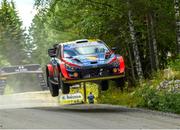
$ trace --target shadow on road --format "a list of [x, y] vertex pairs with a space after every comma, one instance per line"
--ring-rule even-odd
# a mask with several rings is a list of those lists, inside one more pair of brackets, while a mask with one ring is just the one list
[[[73, 112], [82, 113], [141, 113], [141, 114], [143, 113], [156, 116], [158, 115], [168, 117], [176, 118], [180, 119], [180, 115], [171, 113], [167, 113], [156, 111], [146, 109], [136, 108], [130, 108], [122, 106], [111, 105], [105, 104], [92, 104], [94, 105], [86, 104], [83, 104], [79, 105], [66, 105], [50, 107], [35, 107], [30, 109], [37, 109], [46, 111], [57, 112], [70, 112], [75, 113]], [[29, 109], [28, 107], [27, 109]]]
[[48, 111], [60, 112], [64, 111], [69, 112], [75, 112], [90, 113], [111, 113], [115, 112], [115, 113], [119, 112], [123, 113], [121, 112], [133, 112], [137, 111], [136, 112], [138, 111], [135, 109], [125, 107], [117, 106], [110, 105], [100, 104], [88, 105], [90, 104], [84, 104], [80, 105], [65, 105], [57, 107], [44, 107], [32, 108], [34, 109], [38, 109]]

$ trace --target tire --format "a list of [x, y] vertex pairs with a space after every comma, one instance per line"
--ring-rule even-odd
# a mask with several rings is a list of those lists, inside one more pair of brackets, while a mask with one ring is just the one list
[[60, 72], [59, 81], [59, 85], [61, 90], [63, 94], [69, 94], [70, 90], [70, 88], [69, 84], [65, 84], [62, 80], [62, 74]]
[[108, 80], [103, 80], [105, 81], [101, 81], [100, 86], [102, 91], [107, 91], [109, 87], [109, 83]]
[[116, 79], [114, 80], [116, 84], [116, 87], [121, 89], [121, 91], [123, 91], [125, 86], [125, 78], [124, 77], [122, 78]]
[[49, 88], [50, 92], [53, 98], [54, 97], [55, 97], [59, 95], [59, 86], [55, 84], [52, 83], [50, 79], [50, 77], [48, 77], [47, 80], [47, 84]]

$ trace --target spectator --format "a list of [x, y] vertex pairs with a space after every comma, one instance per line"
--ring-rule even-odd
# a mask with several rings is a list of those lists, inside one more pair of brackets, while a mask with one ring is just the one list
[[92, 93], [91, 91], [88, 97], [88, 100], [89, 104], [94, 104], [94, 98], [95, 98], [93, 94]]

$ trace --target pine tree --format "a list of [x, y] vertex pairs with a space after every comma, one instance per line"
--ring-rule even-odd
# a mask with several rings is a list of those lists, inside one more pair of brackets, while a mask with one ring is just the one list
[[24, 30], [22, 28], [22, 23], [18, 15], [13, 1], [9, 2], [7, 0], [3, 0], [0, 7], [0, 30], [1, 28], [0, 36], [1, 40], [0, 47], [0, 55], [1, 55], [8, 60], [8, 62], [12, 64], [12, 65], [19, 64], [23, 63], [24, 58], [25, 60], [26, 55], [24, 51], [23, 51], [25, 40], [24, 34]]

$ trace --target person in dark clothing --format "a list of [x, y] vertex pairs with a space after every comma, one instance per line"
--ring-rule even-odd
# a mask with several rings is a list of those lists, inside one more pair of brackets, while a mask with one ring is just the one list
[[93, 94], [92, 93], [91, 91], [88, 97], [88, 100], [89, 104], [94, 104], [94, 98], [95, 98]]

